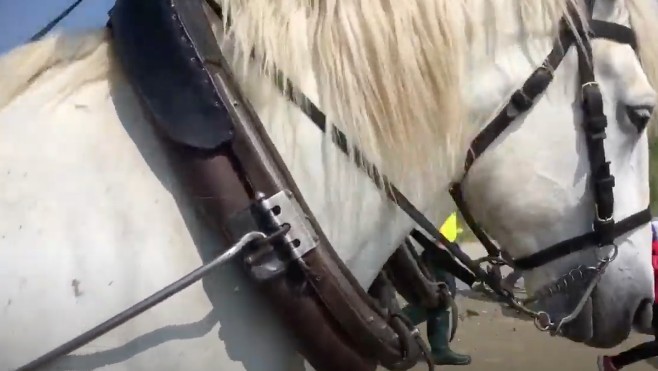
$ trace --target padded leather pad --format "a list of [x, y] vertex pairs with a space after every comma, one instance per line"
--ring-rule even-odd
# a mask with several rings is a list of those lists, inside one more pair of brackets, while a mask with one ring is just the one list
[[113, 37], [113, 46], [120, 63], [132, 85], [155, 120], [155, 124], [170, 139], [180, 144], [206, 150], [215, 149], [233, 138], [233, 124], [208, 70], [202, 61], [215, 59], [221, 53], [202, 6], [202, 0], [117, 0], [110, 14], [110, 26]]

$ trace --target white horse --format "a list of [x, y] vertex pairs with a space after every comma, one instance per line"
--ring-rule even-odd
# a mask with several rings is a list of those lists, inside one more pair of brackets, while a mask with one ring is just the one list
[[[442, 220], [454, 209], [445, 190], [459, 172], [469, 140], [541, 61], [552, 46], [558, 21], [570, 0], [408, 0], [404, 1], [352, 0], [317, 2], [250, 0], [223, 0], [222, 7], [232, 19], [232, 30], [224, 35], [218, 21], [215, 25], [237, 77], [338, 254], [365, 288], [413, 225], [314, 125], [271, 84], [272, 65], [281, 69], [433, 220]], [[0, 59], [0, 370], [16, 368], [138, 301], [201, 264], [201, 255], [215, 250], [216, 236], [197, 216], [178, 183], [134, 93], [115, 60], [106, 30], [59, 35], [17, 48]], [[475, 165], [465, 185], [467, 200], [481, 223], [516, 258], [589, 230], [591, 200], [576, 90], [577, 63], [572, 49], [545, 95], [531, 112], [515, 123]], [[305, 367], [292, 339], [236, 265], [227, 267], [60, 361], [61, 369], [161, 370], [290, 371]], [[632, 26], [639, 36], [643, 66], [630, 47], [602, 40], [593, 40], [595, 69], [604, 94], [609, 125], [606, 148], [617, 181], [615, 217], [619, 219], [648, 205], [648, 134], [634, 132], [625, 110], [654, 104], [655, 93], [650, 84], [656, 74], [658, 11], [646, 0], [598, 0], [595, 17]], [[653, 297], [648, 224], [618, 239], [619, 255], [598, 285], [587, 312], [566, 331], [568, 337], [595, 346], [613, 346], [627, 337], [638, 307]], [[526, 275], [530, 291], [551, 281], [575, 263], [592, 258], [589, 251], [563, 258]], [[245, 58], [254, 49], [256, 61]]]

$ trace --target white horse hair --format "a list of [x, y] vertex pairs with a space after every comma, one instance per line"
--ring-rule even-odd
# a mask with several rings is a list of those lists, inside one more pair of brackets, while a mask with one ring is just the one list
[[[569, 2], [581, 6], [581, 0], [362, 0], [320, 1], [221, 0], [222, 7], [231, 20], [231, 29], [214, 19], [215, 29], [242, 89], [254, 107], [333, 246], [365, 288], [414, 225], [308, 119], [272, 85], [269, 75], [276, 66], [324, 111], [409, 198], [438, 223], [454, 209], [446, 192], [448, 182], [459, 177], [468, 142], [540, 63], [550, 49]], [[138, 301], [201, 264], [202, 258], [217, 253], [217, 238], [198, 216], [178, 183], [140, 104], [115, 59], [106, 29], [73, 34], [59, 34], [19, 47], [0, 58], [0, 305], [0, 370], [15, 368]], [[466, 198], [477, 219], [514, 258], [588, 231], [592, 205], [577, 97], [575, 49], [556, 72], [556, 79], [531, 112], [521, 118], [477, 161], [465, 183]], [[292, 340], [236, 265], [227, 267], [60, 361], [61, 369], [161, 370], [292, 371], [305, 367]], [[595, 17], [628, 25], [638, 34], [642, 64], [628, 46], [594, 39], [594, 65], [605, 100], [609, 124], [606, 148], [617, 183], [615, 216], [618, 220], [648, 205], [648, 134], [633, 132], [624, 110], [656, 104], [652, 84], [658, 83], [658, 10], [652, 0], [597, 0]], [[619, 238], [620, 255], [606, 273], [583, 314], [564, 335], [592, 346], [612, 346], [626, 338], [636, 316], [646, 321], [651, 311], [640, 310], [653, 296], [648, 225]], [[551, 281], [578, 263], [591, 261], [594, 249], [553, 262], [526, 274], [529, 291]], [[547, 305], [560, 309], [570, 298], [557, 298]], [[255, 49], [256, 59], [246, 58]]]

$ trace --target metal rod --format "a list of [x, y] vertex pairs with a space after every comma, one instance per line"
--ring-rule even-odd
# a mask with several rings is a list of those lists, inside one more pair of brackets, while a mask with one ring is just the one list
[[40, 39], [49, 32], [60, 22], [70, 14], [75, 8], [81, 4], [83, 0], [77, 0], [67, 8], [55, 18], [52, 20], [45, 26], [31, 37], [28, 42], [32, 42], [36, 41]]
[[263, 239], [268, 236], [260, 232], [251, 232], [246, 234], [235, 244], [219, 256], [189, 273], [183, 277], [120, 313], [84, 333], [61, 345], [23, 366], [18, 368], [16, 371], [33, 371], [48, 365], [54, 361], [74, 351], [126, 322], [186, 288], [202, 278], [212, 271], [230, 260], [236, 255], [248, 244], [257, 239]]

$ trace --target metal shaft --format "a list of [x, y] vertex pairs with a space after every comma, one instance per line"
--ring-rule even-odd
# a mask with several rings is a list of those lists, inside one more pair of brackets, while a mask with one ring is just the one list
[[23, 366], [19, 367], [16, 371], [33, 371], [48, 365], [60, 358], [76, 350], [156, 305], [173, 295], [181, 291], [202, 278], [212, 271], [230, 260], [236, 255], [249, 243], [257, 239], [266, 238], [266, 235], [260, 232], [250, 232], [242, 237], [239, 241], [222, 254], [176, 281], [122, 312], [109, 319], [84, 333], [65, 343]]

